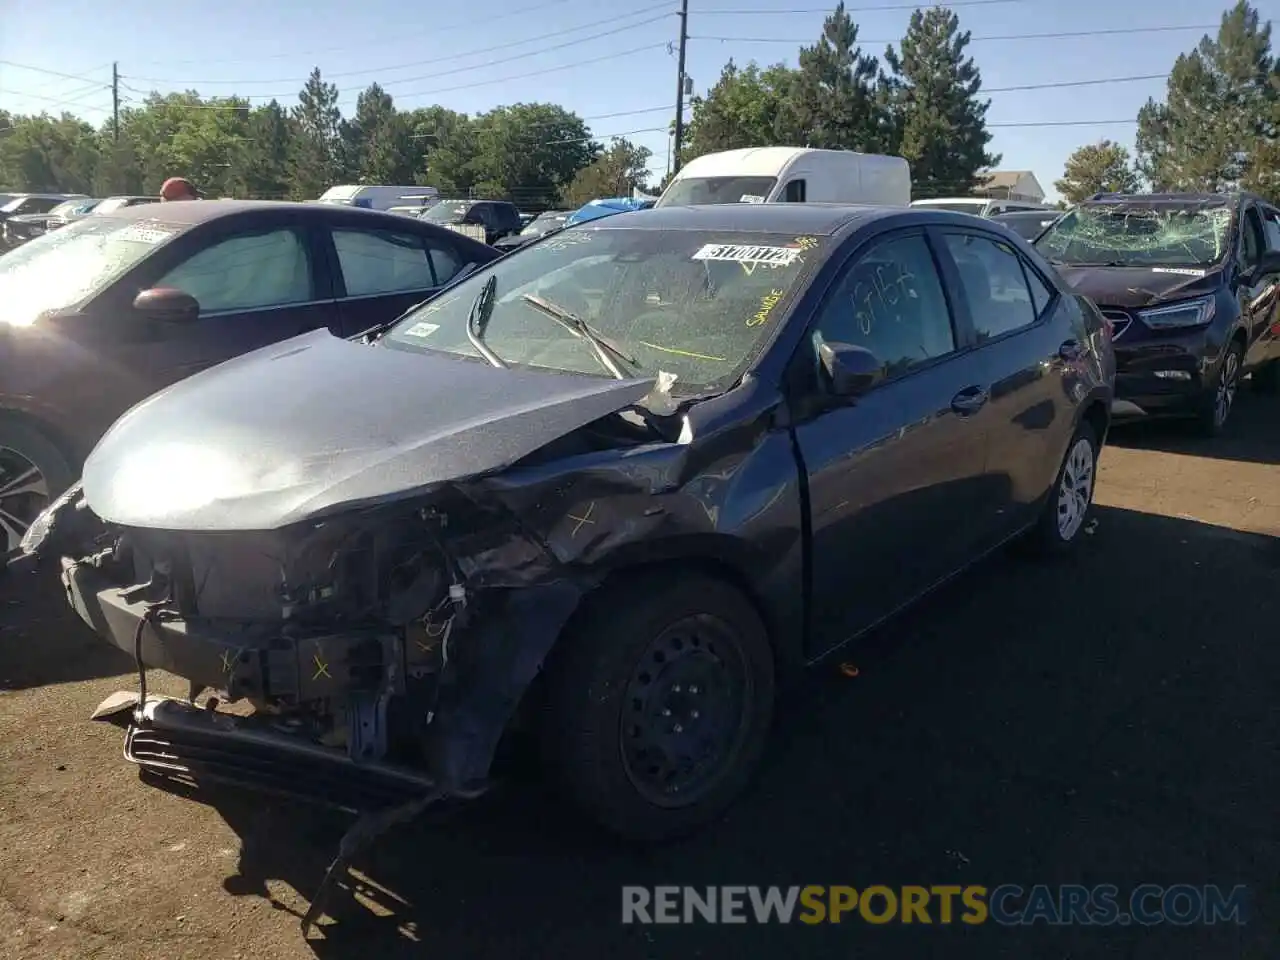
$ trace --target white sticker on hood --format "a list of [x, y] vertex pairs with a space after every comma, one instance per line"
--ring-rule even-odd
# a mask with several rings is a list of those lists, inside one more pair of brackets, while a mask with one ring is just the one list
[[433, 335], [440, 327], [441, 325], [423, 321], [415, 324], [404, 331], [404, 335], [410, 337], [424, 338]]
[[1202, 269], [1190, 268], [1164, 267], [1154, 267], [1151, 272], [1155, 273], [1172, 274], [1201, 278], [1206, 276], [1206, 271]]
[[153, 245], [161, 243], [173, 236], [175, 231], [160, 229], [138, 225], [125, 228], [116, 235], [121, 240], [136, 242]]
[[801, 253], [801, 247], [764, 246], [733, 244], [706, 244], [693, 254], [692, 260], [735, 262], [747, 264], [758, 264], [781, 267], [789, 265], [797, 261]]

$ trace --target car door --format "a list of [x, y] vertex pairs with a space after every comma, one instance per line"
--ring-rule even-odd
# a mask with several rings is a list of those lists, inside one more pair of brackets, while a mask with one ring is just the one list
[[[793, 382], [796, 445], [807, 475], [812, 528], [811, 625], [815, 656], [882, 618], [969, 560], [978, 537], [972, 520], [981, 501], [986, 442], [978, 417], [985, 386], [964, 350], [971, 337], [948, 302], [931, 241], [921, 229], [876, 238], [847, 262], [825, 297], [798, 352]], [[815, 357], [821, 342], [847, 343], [870, 350], [884, 365], [885, 380], [854, 401], [838, 399], [825, 393]]]
[[191, 294], [201, 306], [197, 320], [186, 324], [160, 325], [148, 349], [148, 375], [155, 389], [250, 351], [317, 329], [330, 328], [337, 332], [336, 310], [328, 277], [318, 268], [312, 232], [296, 218], [257, 218], [249, 223], [237, 217], [224, 226], [215, 220], [208, 229], [195, 231], [156, 266], [145, 286], [177, 288]]
[[1074, 427], [1076, 373], [1089, 343], [1082, 313], [1074, 298], [1062, 296], [1014, 246], [985, 230], [949, 227], [938, 228], [945, 275], [954, 291], [953, 302], [966, 313], [976, 341], [968, 359], [979, 381], [990, 386], [987, 401], [975, 416], [988, 439], [986, 473], [990, 498], [983, 506], [992, 512], [983, 519], [989, 547], [1028, 523], [1053, 482]]
[[1280, 297], [1276, 288], [1280, 278], [1276, 274], [1259, 272], [1263, 252], [1280, 250], [1280, 211], [1249, 203], [1242, 220], [1241, 243], [1241, 287], [1239, 294], [1243, 322], [1248, 326], [1248, 348], [1245, 359], [1245, 368], [1252, 368], [1271, 360], [1280, 359]]
[[353, 223], [327, 228], [337, 268], [338, 308], [342, 330], [349, 336], [395, 318], [451, 280], [465, 264], [456, 247], [442, 239], [426, 236], [414, 230], [396, 230], [381, 226], [364, 226]]

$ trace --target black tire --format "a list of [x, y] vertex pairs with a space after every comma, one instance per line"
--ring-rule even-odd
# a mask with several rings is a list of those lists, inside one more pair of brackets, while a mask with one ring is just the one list
[[[1239, 341], [1233, 341], [1224, 355], [1212, 384], [1204, 390], [1198, 404], [1195, 422], [1197, 432], [1205, 437], [1211, 438], [1220, 436], [1226, 428], [1239, 390], [1244, 351]], [[1225, 414], [1220, 410], [1219, 401], [1224, 389], [1226, 393]]]
[[[24, 460], [39, 471], [44, 481], [48, 501], [64, 492], [75, 481], [75, 471], [60, 448], [37, 428], [21, 420], [0, 418], [0, 460], [12, 461], [11, 452]], [[34, 499], [28, 496], [21, 501], [22, 519], [29, 523], [34, 517], [32, 510], [39, 506]], [[0, 526], [0, 546], [15, 546], [8, 543], [9, 522], [5, 520]]]
[[[683, 835], [716, 818], [745, 789], [757, 768], [771, 727], [774, 693], [774, 658], [765, 628], [748, 599], [732, 586], [711, 577], [647, 573], [608, 585], [592, 599], [559, 644], [547, 670], [547, 706], [543, 726], [544, 757], [568, 797], [603, 827], [627, 840], [660, 841]], [[690, 768], [666, 777], [660, 772], [672, 754], [645, 748], [642, 733], [671, 740], [676, 750], [689, 750], [699, 731], [717, 733], [717, 718], [727, 731], [714, 762], [681, 761]], [[692, 679], [682, 688], [681, 677], [705, 676], [701, 689]]]
[[[1040, 517], [1027, 538], [1028, 543], [1039, 555], [1058, 556], [1069, 552], [1080, 540], [1086, 527], [1096, 485], [1098, 456], [1100, 452], [1097, 434], [1090, 423], [1082, 421], [1071, 439]], [[1067, 524], [1060, 523], [1060, 514], [1063, 508], [1064, 485], [1075, 488], [1076, 482], [1069, 479], [1069, 472], [1073, 467], [1073, 456], [1081, 443], [1087, 444], [1089, 455], [1088, 489], [1082, 506], [1077, 502], [1078, 518]]]
[[1273, 396], [1280, 392], [1280, 360], [1272, 360], [1254, 370], [1251, 376], [1251, 386], [1256, 392]]

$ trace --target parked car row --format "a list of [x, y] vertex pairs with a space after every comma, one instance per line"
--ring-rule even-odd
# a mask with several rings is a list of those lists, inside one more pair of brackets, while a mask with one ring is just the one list
[[[58, 229], [85, 216], [96, 214], [105, 215], [125, 207], [158, 202], [159, 197], [145, 196], [114, 196], [103, 199], [75, 196], [49, 207], [42, 212], [33, 212], [14, 214], [5, 218], [0, 233], [0, 246], [5, 250], [11, 249], [47, 232]], [[52, 198], [41, 196], [38, 203], [29, 203], [27, 208], [47, 206]]]

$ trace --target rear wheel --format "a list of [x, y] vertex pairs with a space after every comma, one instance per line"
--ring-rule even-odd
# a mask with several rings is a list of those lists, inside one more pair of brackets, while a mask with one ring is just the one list
[[33, 427], [21, 422], [0, 421], [0, 530], [3, 534], [7, 550], [16, 549], [31, 523], [50, 501], [67, 489], [74, 480], [74, 473], [66, 458], [54, 443]]
[[1088, 422], [1081, 422], [1069, 445], [1055, 483], [1038, 522], [1031, 532], [1030, 542], [1042, 553], [1052, 555], [1066, 553], [1079, 539], [1091, 507], [1095, 485], [1099, 444], [1095, 431]]
[[543, 721], [547, 757], [571, 799], [608, 830], [629, 839], [660, 840], [686, 833], [719, 815], [746, 786], [760, 761], [771, 722], [774, 691], [773, 654], [763, 625], [745, 596], [724, 582], [700, 576], [649, 575], [604, 589], [563, 640], [548, 668], [549, 708]]

